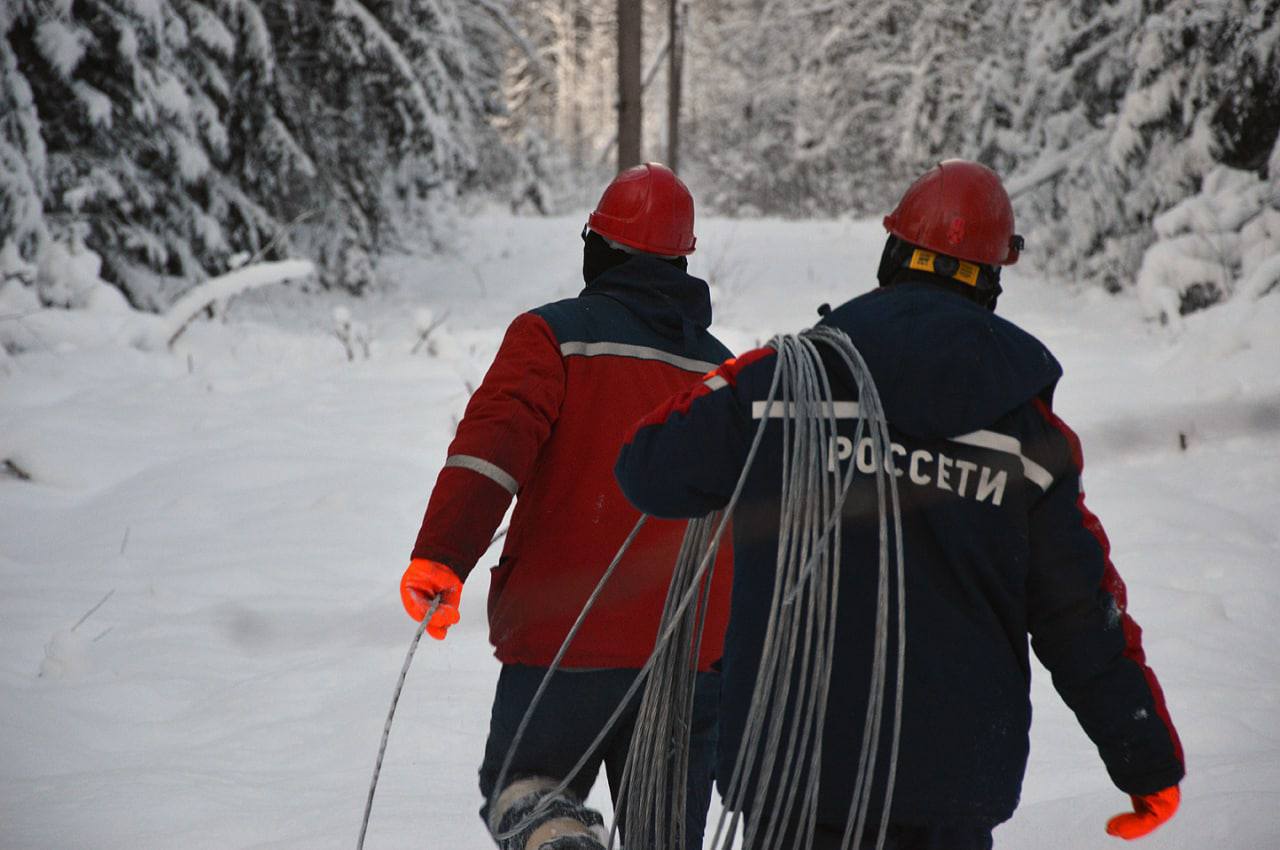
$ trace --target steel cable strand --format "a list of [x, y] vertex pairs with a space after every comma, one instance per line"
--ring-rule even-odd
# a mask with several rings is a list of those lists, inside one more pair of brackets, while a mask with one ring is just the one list
[[[800, 343], [807, 349], [800, 361], [807, 386], [801, 393], [796, 416], [807, 432], [807, 441], [796, 443], [795, 456], [815, 459], [804, 467], [807, 479], [804, 490], [804, 531], [809, 552], [802, 553], [798, 587], [792, 588], [791, 597], [804, 590], [808, 615], [805, 619], [804, 660], [813, 657], [812, 671], [803, 668], [798, 680], [803, 690], [785, 749], [786, 756], [780, 771], [788, 790], [782, 805], [774, 811], [773, 822], [762, 846], [766, 848], [774, 847], [773, 831], [794, 823], [792, 847], [810, 847], [812, 839], [809, 806], [805, 803], [815, 797], [818, 780], [814, 756], [820, 754], [821, 727], [825, 717], [825, 695], [831, 672], [828, 635], [835, 625], [827, 604], [831, 549], [826, 544], [826, 530], [836, 501], [834, 489], [840, 482], [840, 471], [828, 456], [838, 429], [833, 407], [820, 401], [832, 397], [818, 353], [812, 343], [801, 336]], [[801, 812], [793, 821], [791, 814], [803, 783], [787, 780], [795, 770], [804, 779]], [[801, 761], [806, 751], [810, 753], [806, 770]]]
[[[585, 765], [590, 755], [602, 742], [621, 716], [626, 706], [650, 673], [656, 656], [652, 654], [639, 671], [601, 731], [561, 782], [545, 795], [544, 799], [518, 824], [510, 829], [500, 832], [491, 826], [491, 834], [495, 840], [501, 841], [518, 833], [530, 825], [547, 810], [550, 799], [563, 793]], [[498, 779], [504, 779], [514, 753], [540, 698], [582, 622], [587, 615], [647, 516], [642, 517], [620, 549], [610, 566], [587, 601], [548, 670], [517, 731], [517, 736], [509, 750]], [[744, 469], [726, 506], [721, 512], [714, 537], [715, 542], [720, 540], [739, 500], [749, 471], [761, 445], [766, 422], [762, 421], [756, 431], [744, 462]], [[718, 548], [718, 544], [703, 555], [694, 582], [700, 582], [707, 572]], [[669, 625], [660, 630], [656, 640], [654, 653], [671, 638], [675, 626]], [[692, 589], [681, 598], [678, 612], [683, 612], [696, 595], [696, 589]], [[778, 375], [775, 370], [768, 397], [772, 399], [776, 390]]]
[[[750, 805], [748, 805], [748, 782], [756, 773], [756, 760], [760, 760], [759, 776], [766, 776], [770, 747], [750, 746], [750, 742], [771, 738], [773, 727], [765, 723], [770, 709], [779, 714], [786, 711], [785, 694], [779, 678], [788, 669], [783, 659], [788, 658], [794, 641], [792, 634], [791, 609], [788, 605], [772, 605], [756, 681], [756, 689], [740, 747], [728, 801], [735, 812], [756, 812], [756, 817], [747, 819], [744, 835], [745, 846], [751, 846], [760, 825], [759, 809], [764, 791], [759, 785], [751, 786]], [[777, 371], [783, 376], [780, 390], [782, 447], [790, 446], [795, 427], [787, 412], [794, 410], [797, 374], [795, 340], [790, 337], [779, 337]], [[772, 599], [782, 599], [790, 588], [792, 579], [790, 571], [798, 541], [792, 525], [779, 524], [776, 564]], [[794, 512], [794, 490], [790, 486], [795, 467], [791, 453], [783, 449], [781, 456], [781, 486], [778, 508], [781, 517]], [[773, 405], [765, 405], [761, 422], [768, 422], [773, 415]]]
[[[883, 701], [884, 666], [883, 625], [886, 609], [885, 581], [886, 573], [884, 526], [885, 507], [883, 494], [884, 470], [882, 463], [872, 462], [877, 475], [878, 506], [881, 552], [877, 599], [877, 642], [873, 649], [872, 682], [869, 691], [862, 750], [858, 761], [859, 767], [851, 802], [851, 809], [864, 812], [869, 798], [872, 753], [877, 752]], [[845, 361], [859, 390], [860, 401], [866, 397], [853, 444], [856, 449], [860, 447], [863, 426], [869, 420], [874, 423], [883, 421], [882, 411], [872, 383], [870, 393], [864, 387], [870, 379], [867, 370], [855, 367], [848, 352], [859, 358], [851, 343], [841, 332], [830, 333], [826, 328], [819, 327], [810, 332], [811, 336], [830, 344]], [[886, 454], [887, 430], [873, 430], [869, 443], [874, 457], [878, 459]], [[861, 830], [860, 825], [855, 832], [855, 840], [860, 842]], [[851, 473], [856, 463], [856, 457], [850, 467]]]
[[[712, 599], [713, 567], [699, 585], [700, 598], [698, 604], [694, 642], [690, 648], [689, 677], [687, 688], [687, 705], [683, 719], [684, 736], [679, 739], [685, 743], [680, 752], [680, 762], [676, 767], [675, 776], [685, 778], [676, 788], [682, 807], [682, 815], [669, 821], [672, 828], [670, 846], [683, 849], [687, 837], [684, 831], [687, 809], [687, 795], [690, 760], [690, 738], [693, 721], [698, 673], [697, 668]], [[720, 540], [711, 539], [710, 543], [716, 550], [712, 563], [719, 557]]]
[[[724, 793], [725, 807], [717, 824], [712, 846], [720, 846], [724, 834], [723, 850], [729, 850], [746, 805], [746, 779], [752, 773], [759, 750], [753, 744], [760, 739], [763, 723], [776, 698], [775, 671], [780, 650], [778, 635], [788, 631], [783, 621], [785, 610], [776, 604], [770, 608], [762, 644], [761, 655], [742, 737], [735, 756], [734, 769]], [[773, 342], [778, 351], [775, 379], [786, 378], [775, 394], [771, 393], [763, 408], [761, 425], [767, 425], [775, 406], [780, 406], [784, 446], [789, 442], [790, 422], [785, 414], [793, 400], [793, 373], [791, 368], [794, 350], [791, 340], [777, 336]], [[782, 598], [786, 577], [786, 560], [791, 548], [792, 528], [779, 525], [778, 558], [781, 566], [775, 570], [771, 599]], [[790, 453], [783, 451], [781, 457], [783, 490], [779, 502], [780, 515], [789, 503], [790, 495], [786, 490], [792, 465]], [[774, 394], [782, 396], [774, 401]], [[726, 835], [726, 819], [729, 827]]]
[[[674, 725], [674, 718], [691, 698], [693, 682], [682, 665], [684, 653], [679, 648], [693, 642], [699, 605], [688, 608], [671, 640], [659, 653], [643, 694], [617, 795], [621, 805], [615, 813], [615, 828], [624, 825], [629, 844], [646, 847], [652, 845], [654, 816], [669, 793], [669, 777], [665, 771], [647, 771], [641, 784], [632, 781], [634, 765], [652, 763], [661, 758], [662, 742]], [[660, 623], [668, 622], [679, 599], [688, 585], [697, 552], [706, 544], [710, 525], [707, 518], [690, 521], [673, 573]], [[670, 802], [677, 807], [684, 801], [673, 796]], [[683, 814], [672, 809], [672, 819]]]
[[[838, 422], [833, 404], [828, 407], [825, 421], [829, 438], [821, 445], [825, 449], [823, 470], [832, 470], [834, 476], [824, 476], [824, 513], [835, 519], [830, 548], [824, 545], [820, 551], [826, 575], [819, 575], [814, 586], [826, 592], [827, 620], [825, 655], [816, 702], [814, 741], [808, 768], [811, 781], [807, 783], [794, 845], [808, 850], [812, 845], [817, 819], [817, 810], [822, 751], [831, 678], [833, 674], [841, 558], [843, 508], [853, 476], [853, 465], [847, 474], [840, 475], [837, 447]], [[823, 398], [833, 398], [829, 377], [825, 369], [819, 369]], [[855, 429], [854, 446], [858, 444], [864, 424], [860, 419]], [[832, 492], [832, 485], [838, 486], [838, 492]]]
[[[825, 400], [821, 409], [825, 414], [824, 420], [829, 424], [831, 440], [838, 436], [838, 418], [835, 412], [835, 403], [829, 379], [821, 365], [820, 356], [815, 349], [810, 353], [819, 364], [818, 373], [822, 381], [822, 398]], [[838, 496], [839, 504], [832, 506], [832, 510], [828, 512], [823, 534], [832, 534], [839, 528], [843, 505], [856, 473], [856, 465], [851, 463], [848, 472], [839, 477], [841, 490]], [[857, 447], [866, 433], [866, 419], [859, 416], [855, 430], [852, 445]], [[834, 466], [838, 472], [838, 461], [832, 461], [828, 455], [828, 464]]]
[[[885, 453], [883, 447], [892, 445], [882, 405], [872, 383], [872, 393], [859, 390], [860, 400], [865, 397], [867, 409], [863, 411], [862, 421], [872, 421], [880, 439], [873, 441], [873, 467], [877, 475], [877, 494], [879, 505], [881, 578], [878, 590], [878, 601], [876, 666], [873, 670], [873, 692], [868, 714], [869, 733], [865, 734], [860, 771], [843, 842], [847, 847], [851, 838], [857, 846], [861, 839], [870, 790], [870, 775], [864, 768], [869, 762], [868, 753], [878, 751], [879, 730], [882, 721], [887, 632], [884, 621], [888, 608], [886, 576], [888, 555], [884, 484], [887, 478], [894, 523], [896, 574], [898, 632], [894, 720], [887, 772], [886, 797], [883, 807], [877, 846], [883, 845], [890, 810], [899, 743], [902, 691], [901, 687], [905, 658], [905, 607], [901, 515], [892, 452]], [[838, 330], [820, 327], [812, 333], [835, 340], [834, 347], [854, 377], [870, 374], [860, 354]], [[855, 828], [855, 811], [859, 815]]]
[[[785, 366], [783, 397], [782, 478], [779, 505], [779, 553], [777, 557], [786, 601], [781, 605], [779, 638], [782, 642], [775, 664], [771, 667], [770, 692], [774, 707], [773, 717], [786, 717], [795, 666], [798, 632], [794, 589], [798, 556], [804, 551], [803, 521], [805, 509], [799, 479], [803, 475], [804, 465], [796, 462], [804, 445], [804, 419], [790, 414], [801, 406], [806, 395], [798, 349], [794, 338], [788, 338], [783, 342]], [[767, 843], [775, 825], [777, 809], [768, 805], [782, 723], [762, 721], [764, 744], [760, 749], [759, 781], [754, 785], [744, 837], [745, 846], [757, 848], [757, 836], [763, 832]], [[796, 522], [782, 522], [781, 517], [796, 516]], [[799, 677], [808, 673], [806, 662], [799, 672]], [[778, 777], [778, 785], [785, 785], [785, 777]], [[792, 713], [798, 714], [798, 705]]]
[[[759, 748], [754, 746], [761, 736], [761, 724], [786, 684], [779, 685], [777, 641], [775, 634], [779, 631], [794, 631], [793, 626], [780, 629], [778, 616], [781, 606], [771, 609], [762, 656], [746, 730], [740, 745], [734, 773], [726, 793], [727, 807], [717, 826], [715, 842], [719, 845], [729, 811], [733, 812], [725, 847], [730, 844], [744, 803], [742, 782], [754, 768], [754, 756]], [[802, 381], [802, 374], [791, 368], [797, 364], [808, 364], [810, 377], [816, 372], [822, 379], [825, 406], [820, 408], [828, 414], [828, 429], [834, 434], [834, 407], [829, 403], [831, 396], [825, 374], [818, 366], [816, 357], [801, 357], [799, 349], [808, 343], [800, 343], [793, 336], [778, 343], [780, 362], [778, 372], [789, 377], [781, 392], [782, 424], [785, 442], [790, 445], [792, 429], [789, 421], [793, 416], [795, 396], [791, 386]], [[788, 562], [794, 565], [793, 529], [785, 522], [780, 528], [780, 557], [783, 562], [775, 574], [774, 598], [779, 598], [784, 578], [789, 571]], [[805, 459], [810, 467], [815, 453], [802, 449], [799, 453], [792, 447], [782, 454], [784, 488], [792, 479], [792, 468]], [[851, 478], [851, 471], [842, 482], [841, 500]], [[795, 516], [788, 503], [779, 508]], [[828, 520], [827, 529], [838, 528], [838, 523]], [[812, 798], [813, 785], [806, 792], [806, 797]], [[770, 412], [770, 405], [766, 405], [766, 419]], [[788, 596], [796, 588], [788, 586]], [[809, 355], [817, 353], [809, 346]]]
[[[803, 335], [798, 340], [806, 355], [799, 360], [806, 386], [795, 414], [808, 433], [807, 442], [798, 442], [792, 451], [796, 457], [813, 459], [804, 465], [807, 479], [803, 496], [806, 507], [803, 518], [803, 532], [808, 539], [809, 553], [801, 556], [800, 584], [791, 590], [791, 597], [805, 591], [809, 613], [805, 621], [806, 629], [812, 629], [812, 636], [806, 635], [805, 656], [813, 655], [813, 671], [799, 679], [805, 690], [804, 701], [797, 709], [780, 776], [790, 777], [794, 769], [805, 782], [787, 781], [788, 793], [781, 806], [774, 811], [774, 827], [791, 826], [793, 847], [808, 847], [812, 844], [813, 808], [819, 777], [822, 730], [826, 712], [826, 696], [831, 674], [830, 636], [834, 633], [834, 611], [827, 607], [831, 576], [829, 569], [833, 553], [827, 538], [830, 532], [839, 533], [839, 517], [845, 490], [838, 465], [829, 457], [838, 429], [829, 383], [817, 347]], [[792, 817], [796, 795], [804, 787], [800, 815]], [[762, 847], [776, 846], [768, 835]], [[807, 766], [801, 761], [807, 751]]]
[[[698, 603], [685, 611], [679, 629], [661, 651], [661, 659], [656, 662], [644, 692], [618, 794], [619, 800], [625, 800], [620, 812], [615, 814], [615, 830], [622, 824], [630, 847], [684, 847], [689, 735], [697, 680], [697, 665], [708, 599], [707, 589], [714, 571], [714, 565], [701, 583]], [[674, 605], [690, 585], [698, 562], [698, 553], [712, 543], [711, 535], [717, 514], [691, 521], [670, 587], [662, 621], [667, 623]], [[659, 843], [654, 831], [665, 813], [666, 832]], [[642, 782], [633, 781], [635, 771], [642, 773]]]
[[[676, 655], [679, 645], [676, 641], [671, 644], [672, 663], [683, 678], [679, 693], [684, 697], [680, 710], [673, 709], [671, 715], [673, 726], [669, 734], [659, 740], [670, 741], [673, 762], [669, 776], [672, 814], [667, 820], [668, 830], [667, 847], [684, 848], [686, 839], [687, 797], [690, 757], [690, 738], [694, 713], [698, 675], [698, 665], [711, 598], [711, 590], [716, 560], [719, 555], [719, 541], [712, 538], [713, 522], [706, 525], [703, 545], [713, 547], [712, 566], [701, 581], [696, 583], [699, 595], [691, 619], [693, 629], [688, 649], [688, 657], [684, 665], [679, 665]], [[659, 801], [652, 816], [657, 819], [663, 810]]]
[[356, 850], [363, 850], [368, 827], [375, 793], [389, 739], [390, 732], [398, 704], [411, 663], [422, 636], [431, 618], [442, 603], [441, 597], [437, 596], [432, 599], [428, 611], [419, 624], [411, 641], [397, 681], [384, 727], [368, 793]]
[[[870, 440], [873, 459], [872, 469], [876, 474], [877, 500], [880, 546], [879, 567], [877, 579], [876, 640], [873, 648], [872, 669], [858, 770], [851, 800], [851, 810], [859, 813], [860, 817], [855, 826], [846, 823], [846, 840], [851, 838], [856, 846], [860, 846], [863, 829], [861, 817], [865, 817], [874, 771], [874, 758], [879, 749], [878, 743], [883, 703], [885, 652], [884, 642], [886, 607], [885, 583], [887, 570], [884, 554], [884, 528], [883, 469], [875, 460], [883, 454], [882, 447], [876, 438], [882, 434], [874, 426], [880, 413], [878, 401], [860, 388], [859, 401], [865, 408], [861, 413], [862, 422], [870, 421], [874, 424]], [[860, 370], [851, 366], [851, 372], [856, 384], [862, 376]], [[854, 444], [855, 452], [860, 451], [861, 441]]]
[[[796, 373], [795, 428], [790, 446], [784, 448], [784, 455], [808, 462], [791, 464], [792, 475], [787, 483], [797, 517], [795, 543], [787, 573], [796, 577], [782, 603], [790, 618], [786, 675], [777, 698], [784, 717], [790, 714], [790, 726], [784, 730], [782, 722], [772, 724], [765, 748], [766, 756], [760, 772], [767, 777], [777, 776], [782, 803], [756, 808], [769, 814], [755, 826], [755, 833], [764, 828], [761, 850], [771, 850], [781, 839], [788, 823], [800, 777], [792, 777], [798, 748], [806, 746], [816, 709], [814, 687], [821, 679], [821, 656], [814, 651], [815, 638], [825, 626], [815, 615], [816, 582], [805, 582], [811, 571], [805, 568], [822, 557], [821, 538], [823, 500], [819, 491], [824, 477], [822, 426], [815, 403], [819, 390], [813, 365], [803, 339], [796, 340], [800, 354], [795, 361]], [[800, 666], [793, 676], [796, 652], [800, 654]], [[783, 755], [781, 767], [775, 770], [779, 749]], [[787, 739], [786, 747], [779, 747], [783, 733]]]
[[[791, 716], [791, 728], [787, 730], [788, 752], [794, 748], [797, 730], [803, 725], [805, 710], [804, 697], [809, 674], [809, 646], [812, 642], [812, 622], [802, 640], [800, 610], [804, 603], [797, 604], [797, 564], [805, 561], [809, 540], [805, 533], [806, 507], [804, 486], [810, 465], [799, 461], [811, 456], [807, 451], [811, 422], [804, 407], [813, 393], [805, 382], [804, 356], [793, 337], [786, 342], [787, 384], [782, 396], [786, 414], [783, 420], [782, 491], [780, 503], [780, 567], [783, 602], [780, 609], [783, 625], [779, 637], [782, 650], [769, 677], [769, 695], [777, 717]], [[756, 783], [754, 800], [749, 809], [756, 815], [749, 820], [745, 836], [746, 845], [757, 846], [756, 837], [764, 831], [763, 846], [769, 847], [786, 817], [785, 806], [770, 805], [769, 784], [776, 775], [778, 787], [786, 787], [790, 765], [788, 759], [779, 773], [774, 768], [783, 730], [783, 722], [771, 722], [765, 727], [763, 753], [759, 766], [762, 783]], [[801, 640], [805, 643], [800, 670], [795, 672], [795, 656]], [[792, 679], [796, 687], [796, 699], [791, 699]], [[796, 517], [796, 521], [782, 521], [781, 517]]]
[[[689, 746], [695, 706], [697, 679], [696, 667], [705, 633], [707, 618], [711, 606], [712, 576], [710, 571], [700, 586], [701, 599], [699, 603], [696, 632], [690, 662], [693, 670], [688, 688], [687, 708], [684, 714], [684, 735], [682, 739], [686, 745], [682, 749], [680, 763], [676, 769], [676, 777], [684, 777], [684, 783], [677, 786], [676, 793], [681, 794], [682, 812], [679, 818], [674, 818], [670, 821], [673, 830], [670, 845], [675, 848], [683, 848], [687, 839], [684, 829], [687, 817], [687, 796], [689, 771], [691, 762]], [[719, 541], [712, 540], [717, 552], [713, 559], [718, 557]], [[716, 710], [718, 716], [718, 691]]]
[[[729, 517], [737, 503], [758, 449], [767, 421], [766, 416], [757, 427], [751, 449], [746, 460], [734, 493], [722, 514], [723, 518], [717, 531], [715, 545], [719, 546], [719, 537], [722, 533]], [[780, 357], [773, 376], [767, 400], [772, 402], [778, 390], [786, 356]], [[628, 836], [628, 843], [632, 844], [633, 840]], [[641, 734], [641, 730], [637, 727], [636, 734]], [[775, 344], [779, 341], [775, 339], [771, 344]]]
[[[775, 698], [775, 673], [778, 657], [783, 650], [777, 636], [789, 632], [785, 620], [787, 611], [780, 606], [770, 606], [753, 693], [743, 733], [734, 762], [735, 767], [725, 794], [725, 808], [718, 823], [715, 842], [718, 846], [728, 812], [732, 812], [731, 828], [724, 842], [727, 850], [747, 802], [746, 780], [753, 772], [759, 749], [751, 745], [760, 738], [766, 715]], [[769, 422], [775, 405], [781, 405], [781, 426], [784, 446], [789, 442], [791, 424], [785, 413], [794, 400], [793, 344], [787, 337], [778, 336], [773, 340], [778, 352], [774, 379], [782, 379], [778, 389], [779, 400], [769, 399], [764, 406], [761, 421], [762, 428]], [[787, 579], [785, 564], [792, 545], [791, 528], [780, 524], [777, 561], [782, 565], [775, 570], [771, 599], [780, 599]], [[782, 488], [779, 499], [779, 513], [788, 509], [790, 494], [786, 487], [791, 471], [791, 457], [785, 450], [781, 455], [781, 474]], [[748, 831], [754, 836], [753, 824], [748, 820]]]
[[[774, 370], [773, 383], [768, 397], [772, 399], [781, 385], [788, 387], [794, 382], [786, 376], [785, 372], [790, 359], [783, 353], [778, 360], [778, 364]], [[740, 477], [739, 490], [741, 489], [741, 484], [745, 482], [745, 478], [750, 469], [750, 457], [749, 462], [745, 464]], [[767, 416], [756, 429], [757, 438], [767, 423]], [[783, 406], [790, 400], [790, 395], [782, 399]], [[641, 734], [638, 727], [635, 734]], [[631, 838], [628, 836], [628, 844], [631, 844]], [[732, 502], [736, 504], [736, 497]], [[785, 341], [780, 344], [787, 344]], [[777, 339], [773, 343], [778, 343]]]
[[[771, 668], [774, 658], [772, 653], [773, 639], [766, 639], [766, 645], [764, 655], [761, 664], [760, 676], [757, 680], [756, 692], [753, 696], [753, 700], [750, 721], [758, 721], [764, 710], [769, 707], [771, 698], [776, 699], [778, 692], [776, 671]], [[759, 739], [759, 722], [749, 722], [747, 732], [739, 749], [739, 757], [735, 770], [735, 774], [730, 783], [730, 789], [731, 793], [727, 795], [727, 801], [735, 810], [728, 838], [725, 843], [727, 847], [732, 840], [732, 835], [736, 828], [740, 806], [741, 796], [737, 788], [746, 772], [744, 769], [752, 759], [744, 759], [742, 750], [749, 745], [754, 745]], [[860, 389], [859, 396], [871, 396], [871, 409], [870, 419], [884, 423], [883, 413], [878, 404], [878, 399], [874, 397], [874, 384], [869, 382], [869, 374], [864, 368], [860, 376], [858, 369], [851, 367], [851, 371], [855, 376], [865, 378], [861, 382], [864, 386], [870, 383], [871, 388], [869, 392], [865, 389]], [[814, 818], [811, 813], [816, 813], [816, 770], [814, 770], [806, 791], [806, 797], [809, 801], [808, 810], [811, 814], [808, 818], [802, 817], [802, 825], [810, 826], [809, 835], [805, 835], [805, 846], [811, 838], [811, 827]], [[825, 715], [825, 696], [828, 691], [830, 671], [818, 669], [817, 674], [821, 682], [823, 698], [821, 706], [816, 709], [821, 715], [810, 717], [810, 721], [821, 731], [823, 724], [819, 722]], [[873, 434], [879, 445], [875, 447], [877, 455], [881, 456], [892, 455], [886, 450], [889, 443], [887, 424]], [[868, 708], [869, 717], [874, 720], [879, 716], [883, 700], [883, 685], [872, 695], [871, 703]], [[828, 529], [824, 529], [824, 538], [827, 533], [833, 533], [838, 538], [840, 534], [838, 521], [832, 523], [830, 520], [838, 520], [840, 511], [833, 512], [828, 524]], [[817, 559], [810, 560], [806, 567], [806, 571], [813, 569], [815, 564], [821, 564], [830, 567], [830, 562], [824, 557], [820, 555]], [[881, 574], [885, 572], [884, 568], [886, 559], [884, 555], [886, 548], [884, 538], [884, 531], [882, 522], [881, 536], [882, 562]], [[815, 742], [814, 756], [811, 762], [815, 767], [820, 765], [820, 746]], [[886, 599], [885, 594], [882, 589], [878, 596], [878, 608], [882, 613], [886, 606]], [[818, 372], [823, 378], [825, 400], [831, 398], [830, 390], [825, 379], [825, 369]], [[863, 419], [859, 423], [854, 445], [858, 445], [861, 438], [862, 428], [867, 418], [865, 414]], [[836, 339], [853, 351], [853, 356], [861, 359], [846, 338], [841, 335]], [[716, 843], [719, 844], [719, 838], [723, 831], [725, 817], [723, 814], [717, 828]], [[844, 482], [841, 494], [841, 503], [853, 470], [853, 465], [851, 464], [848, 477]], [[890, 485], [893, 490], [893, 498], [896, 509], [897, 496], [895, 482], [890, 475]], [[767, 634], [776, 624], [775, 618], [771, 616], [770, 623], [766, 630]], [[829, 581], [821, 582], [825, 587], [830, 581], [837, 580], [836, 572], [832, 572]], [[788, 464], [788, 458], [792, 456], [790, 451], [786, 451], [783, 456], [784, 465]], [[883, 518], [885, 513], [882, 494], [880, 500], [880, 513]], [[784, 404], [789, 400], [790, 392], [784, 387]], [[884, 480], [882, 476], [878, 481], [880, 491], [883, 492]], [[831, 600], [832, 606], [830, 610], [834, 615], [834, 605], [836, 597], [832, 593]], [[828, 634], [828, 641], [834, 641], [834, 630]], [[883, 477], [885, 464], [877, 464]], [[879, 726], [877, 722], [871, 729], [878, 734]], [[828, 408], [828, 414], [834, 418], [834, 408]], [[883, 672], [876, 677], [879, 681], [883, 683]], [[784, 536], [789, 532], [782, 528], [779, 535]], [[800, 588], [792, 587], [789, 591], [794, 594]], [[784, 564], [784, 569], [779, 570], [779, 576], [787, 572]], [[841, 354], [847, 362], [850, 358], [849, 354]], [[883, 644], [879, 656], [884, 658]], [[880, 632], [884, 632], [884, 625], [881, 621]], [[784, 434], [788, 431], [784, 419]], [[784, 481], [789, 481], [791, 476], [784, 476]], [[888, 469], [892, 471], [891, 456]], [[884, 663], [882, 659], [879, 666], [883, 670]], [[817, 498], [821, 499], [821, 487]], [[896, 761], [896, 749], [893, 755]], [[813, 454], [805, 453], [811, 458]], [[899, 678], [901, 669], [901, 662], [899, 668]], [[816, 338], [822, 334], [814, 334]], [[811, 417], [803, 417], [811, 421]], [[901, 548], [899, 539], [899, 555]], [[869, 741], [864, 738], [864, 744]], [[796, 417], [800, 418], [797, 411]], [[753, 843], [748, 839], [748, 844]], [[774, 739], [776, 747], [776, 735]], [[771, 843], [766, 840], [766, 844]], [[762, 694], [765, 698], [761, 699]], [[812, 361], [816, 362], [817, 358]]]
[[[868, 367], [858, 351], [842, 333], [833, 329], [818, 327], [814, 335], [831, 338], [833, 347], [857, 382], [859, 375], [866, 376], [866, 385], [859, 383], [859, 400], [869, 406], [862, 414], [862, 421], [871, 421], [881, 439], [872, 441], [873, 464], [877, 477], [877, 495], [879, 507], [881, 580], [877, 614], [888, 608], [886, 575], [888, 571], [888, 531], [886, 527], [885, 492], [886, 479], [893, 524], [892, 534], [894, 542], [897, 628], [894, 708], [890, 748], [887, 760], [886, 790], [876, 848], [883, 847], [892, 803], [900, 741], [902, 702], [902, 687], [905, 665], [905, 575], [901, 512], [893, 454], [882, 449], [892, 445], [887, 419]], [[851, 840], [860, 843], [870, 791], [870, 781], [867, 777], [865, 796], [860, 805], [859, 795], [855, 792], [842, 842], [842, 848], [849, 848]], [[886, 659], [887, 630], [878, 614], [877, 629], [878, 659]], [[881, 660], [879, 672], [882, 678], [885, 664]], [[883, 698], [883, 678], [878, 695]], [[868, 739], [864, 736], [864, 757]], [[865, 777], [860, 771], [859, 785]], [[877, 747], [879, 734], [877, 722], [876, 733]], [[877, 707], [877, 714], [882, 710], [882, 704]], [[855, 826], [855, 811], [859, 814]]]

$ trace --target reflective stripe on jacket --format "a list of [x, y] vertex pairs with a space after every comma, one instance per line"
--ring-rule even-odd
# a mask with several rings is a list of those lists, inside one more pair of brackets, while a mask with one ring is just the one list
[[[490, 637], [501, 662], [544, 666], [549, 664], [593, 588], [640, 516], [621, 494], [611, 472], [616, 452], [635, 421], [664, 399], [696, 382], [730, 353], [707, 330], [711, 309], [706, 284], [661, 261], [639, 257], [604, 273], [577, 297], [549, 304], [515, 318], [485, 378], [469, 402], [431, 496], [413, 554], [446, 563], [464, 578], [483, 554], [513, 497], [517, 499], [500, 562], [492, 569], [489, 602]], [[650, 653], [685, 522], [651, 520], [636, 538], [562, 662], [570, 668], [641, 667]], [[700, 663], [703, 670], [720, 657], [730, 582], [731, 556], [725, 553], [717, 566]]]

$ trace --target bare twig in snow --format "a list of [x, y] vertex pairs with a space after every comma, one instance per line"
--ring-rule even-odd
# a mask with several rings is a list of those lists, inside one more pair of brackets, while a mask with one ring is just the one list
[[3, 468], [6, 473], [21, 480], [26, 481], [32, 480], [32, 475], [11, 459], [5, 459], [3, 463]]
[[115, 592], [115, 588], [112, 588], [101, 600], [84, 614], [71, 629], [70, 631], [74, 632], [81, 625], [93, 614], [104, 605]]
[[349, 310], [341, 306], [334, 309], [334, 321], [333, 334], [343, 345], [349, 362], [353, 362], [356, 358], [357, 347], [367, 361], [371, 355], [371, 342], [369, 329], [364, 323], [353, 320]]
[[[446, 311], [438, 317], [434, 319], [425, 327], [420, 329], [418, 338], [411, 350], [410, 354], [417, 354], [423, 345], [428, 344], [430, 335], [444, 323], [450, 313]], [[434, 353], [429, 347], [429, 352]]]

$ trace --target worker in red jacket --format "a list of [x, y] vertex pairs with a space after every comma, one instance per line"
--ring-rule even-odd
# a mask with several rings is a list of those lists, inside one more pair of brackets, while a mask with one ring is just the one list
[[[486, 802], [480, 813], [504, 850], [596, 850], [606, 842], [601, 816], [582, 804], [603, 763], [616, 800], [639, 700], [635, 699], [563, 795], [546, 799], [590, 747], [650, 654], [685, 526], [681, 521], [651, 521], [642, 528], [576, 635], [532, 716], [500, 789], [495, 786], [519, 725], [544, 675], [593, 589], [641, 515], [622, 495], [611, 472], [618, 448], [634, 422], [670, 395], [692, 386], [731, 353], [709, 332], [711, 308], [708, 284], [686, 273], [686, 256], [694, 251], [693, 201], [685, 185], [666, 167], [650, 163], [625, 170], [607, 187], [584, 229], [583, 290], [578, 296], [530, 310], [514, 319], [483, 382], [471, 398], [433, 490], [401, 589], [405, 609], [419, 621], [429, 612], [432, 599], [441, 600], [426, 629], [439, 640], [457, 619], [462, 584], [487, 548], [513, 497], [517, 498], [501, 558], [491, 573], [488, 609], [491, 642], [502, 665], [479, 784]], [[728, 556], [714, 573], [697, 678], [689, 772], [686, 835], [689, 847], [700, 847], [712, 782], [719, 680], [711, 665], [720, 658], [731, 578]]]

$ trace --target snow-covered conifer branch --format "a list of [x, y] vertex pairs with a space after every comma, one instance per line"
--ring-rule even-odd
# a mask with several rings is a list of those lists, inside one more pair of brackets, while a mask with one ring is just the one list
[[308, 260], [294, 260], [267, 262], [241, 268], [208, 280], [184, 294], [163, 316], [163, 321], [156, 331], [170, 349], [200, 312], [213, 302], [231, 297], [253, 289], [293, 279], [308, 277], [315, 273], [315, 265]]

